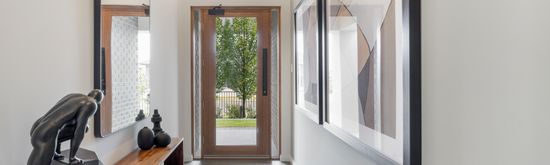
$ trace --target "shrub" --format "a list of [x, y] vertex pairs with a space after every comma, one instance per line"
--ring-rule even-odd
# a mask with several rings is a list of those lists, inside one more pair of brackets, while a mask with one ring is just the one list
[[240, 106], [236, 105], [228, 105], [228, 110], [229, 108], [228, 114], [226, 114], [226, 118], [230, 118], [234, 119], [235, 118], [239, 118], [240, 114]]
[[223, 116], [222, 117], [223, 109], [220, 107], [216, 107], [216, 118], [222, 118]]
[[245, 109], [246, 113], [246, 118], [253, 119], [257, 118], [256, 117], [256, 113], [255, 109], [251, 108], [247, 108]]

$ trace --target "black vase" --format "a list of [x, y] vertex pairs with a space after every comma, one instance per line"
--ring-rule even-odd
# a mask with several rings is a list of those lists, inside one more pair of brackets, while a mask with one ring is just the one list
[[152, 148], [154, 144], [155, 135], [154, 134], [152, 130], [147, 127], [144, 127], [139, 131], [137, 139], [138, 143], [138, 147], [142, 149], [143, 150], [148, 150]]
[[154, 139], [154, 142], [157, 147], [165, 147], [169, 145], [171, 141], [171, 138], [169, 134], [168, 136], [168, 134], [164, 132], [161, 132], [157, 134]]

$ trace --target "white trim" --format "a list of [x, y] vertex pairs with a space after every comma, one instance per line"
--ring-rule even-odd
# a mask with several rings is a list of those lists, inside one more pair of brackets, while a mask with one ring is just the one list
[[311, 121], [318, 125], [319, 125], [319, 115], [314, 113], [309, 110], [308, 110], [296, 105], [294, 105], [294, 110], [299, 112], [306, 116], [307, 118], [311, 119]]

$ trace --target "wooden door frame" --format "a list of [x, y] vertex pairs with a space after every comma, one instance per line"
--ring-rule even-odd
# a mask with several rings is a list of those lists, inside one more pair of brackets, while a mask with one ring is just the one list
[[[216, 140], [215, 135], [216, 131], [215, 120], [206, 120], [210, 117], [215, 116], [215, 105], [209, 104], [205, 104], [206, 99], [201, 99], [202, 109], [210, 109], [201, 112], [203, 113], [201, 122], [202, 126], [202, 158], [206, 159], [227, 158], [246, 158], [267, 159], [271, 159], [271, 112], [270, 108], [271, 98], [271, 85], [267, 86], [268, 95], [263, 97], [261, 88], [257, 88], [256, 94], [257, 98], [257, 126], [258, 130], [257, 135], [257, 146], [216, 146]], [[258, 22], [257, 28], [258, 36], [262, 39], [258, 41], [257, 66], [258, 73], [257, 78], [257, 87], [262, 87], [262, 51], [263, 48], [271, 49], [271, 12], [274, 8], [253, 8], [247, 7], [245, 8], [225, 8], [226, 12], [225, 17], [256, 17]], [[215, 66], [215, 46], [205, 46], [211, 44], [215, 38], [215, 16], [210, 16], [207, 12], [208, 8], [200, 8], [201, 26], [201, 53], [202, 64], [201, 67], [202, 72], [201, 81], [202, 86], [215, 86], [215, 76], [215, 71], [212, 67], [204, 68], [206, 66]], [[211, 89], [201, 88], [201, 96], [204, 98], [215, 98], [215, 89]], [[270, 74], [271, 68], [271, 59], [267, 58], [266, 73]], [[271, 76], [267, 76], [266, 81], [271, 84]], [[267, 51], [267, 56], [271, 58], [271, 51]], [[268, 36], [261, 36], [264, 34]], [[210, 75], [209, 77], [203, 75]]]
[[[94, 134], [98, 137], [104, 137], [112, 133], [112, 94], [111, 53], [111, 40], [112, 18], [114, 16], [134, 16], [143, 17], [147, 16], [146, 12], [147, 8], [144, 6], [113, 5], [112, 5], [101, 5], [101, 39], [100, 48], [105, 50], [104, 60], [105, 64], [105, 73], [104, 77], [105, 89], [105, 96], [103, 101], [98, 111], [94, 117]], [[100, 80], [94, 80], [97, 81], [102, 81]]]

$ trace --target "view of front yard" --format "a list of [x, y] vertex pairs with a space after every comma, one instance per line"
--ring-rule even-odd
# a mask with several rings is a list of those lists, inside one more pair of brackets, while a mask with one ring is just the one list
[[216, 119], [216, 127], [219, 128], [238, 127], [256, 127], [256, 120], [254, 119]]
[[248, 146], [253, 145], [257, 145], [256, 140], [258, 136], [256, 125], [256, 112], [257, 104], [256, 96], [257, 90], [256, 86], [257, 82], [257, 53], [256, 18], [252, 17], [216, 17], [216, 96], [215, 100], [216, 134], [216, 145], [231, 145], [236, 146], [244, 145]]

